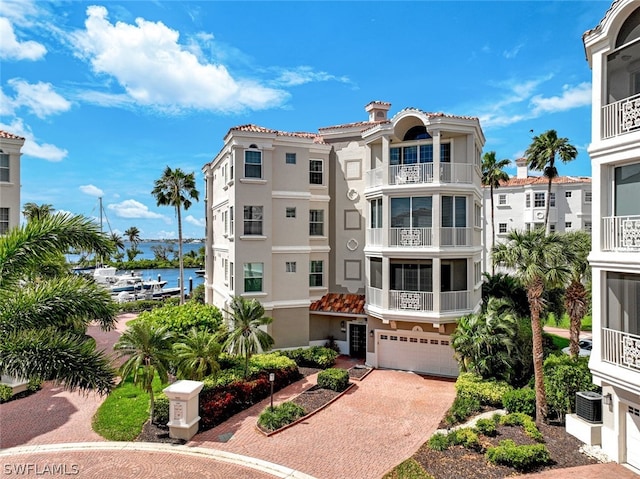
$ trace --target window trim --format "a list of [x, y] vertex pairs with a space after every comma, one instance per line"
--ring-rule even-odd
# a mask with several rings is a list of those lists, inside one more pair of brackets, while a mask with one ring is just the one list
[[[263, 179], [263, 156], [262, 151], [256, 148], [250, 147], [244, 151], [244, 178], [251, 180], [259, 180]], [[259, 153], [259, 163], [248, 163], [247, 160], [248, 153]], [[259, 167], [259, 176], [249, 176], [247, 173], [247, 166]]]
[[[309, 275], [309, 288], [324, 288], [324, 260], [310, 260]], [[312, 284], [312, 278], [317, 278], [320, 277], [320, 284]], [[317, 268], [318, 263], [320, 266], [320, 271], [314, 271], [314, 263]]]
[[[309, 159], [309, 184], [315, 186], [324, 186], [324, 160], [320, 159]], [[320, 170], [318, 171], [313, 170], [312, 165], [320, 163]], [[317, 178], [314, 180], [314, 175], [320, 174], [320, 182], [317, 182]]]
[[[309, 209], [309, 236], [315, 236], [324, 237], [324, 209]], [[319, 222], [316, 218], [315, 222], [313, 217], [314, 213], [321, 213], [321, 219]], [[315, 225], [320, 225], [320, 234], [313, 226]]]
[[0, 235], [4, 235], [9, 231], [10, 227], [10, 208], [6, 207], [0, 207]]
[[289, 164], [294, 165], [297, 163], [297, 158], [296, 153], [286, 152], [285, 155], [285, 164]]
[[[245, 293], [260, 293], [264, 292], [264, 262], [258, 262], [256, 263], [244, 263], [243, 268], [243, 287]], [[247, 265], [261, 265], [261, 276], [257, 277], [253, 277], [248, 278], [246, 274], [248, 269], [246, 269]], [[247, 280], [259, 280], [259, 284], [260, 288], [259, 290], [255, 289], [247, 289]], [[249, 269], [251, 273], [251, 266]]]
[[[244, 214], [243, 217], [243, 236], [263, 236], [264, 216], [264, 209], [262, 205], [245, 205], [243, 209]], [[247, 209], [249, 209], [249, 213], [252, 217], [255, 209], [259, 209], [260, 214], [260, 218], [258, 219], [251, 217], [247, 219]], [[252, 228], [247, 229], [248, 225], [259, 224], [259, 232], [251, 232]]]
[[296, 207], [285, 207], [285, 218], [296, 218], [297, 213], [296, 211]]
[[[10, 155], [6, 153], [0, 153], [0, 182], [5, 183], [11, 183], [11, 172]], [[6, 165], [3, 165], [3, 160], [6, 160]], [[2, 178], [6, 175], [6, 179]]]
[[297, 266], [296, 261], [286, 261], [285, 264], [285, 272], [288, 273], [296, 273], [297, 271]]

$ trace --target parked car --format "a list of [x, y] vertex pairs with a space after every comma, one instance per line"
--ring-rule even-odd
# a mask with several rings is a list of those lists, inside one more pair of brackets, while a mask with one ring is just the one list
[[[579, 357], [585, 357], [590, 356], [592, 348], [592, 339], [584, 339], [579, 341]], [[562, 352], [566, 354], [570, 354], [570, 347], [566, 347], [562, 349]]]

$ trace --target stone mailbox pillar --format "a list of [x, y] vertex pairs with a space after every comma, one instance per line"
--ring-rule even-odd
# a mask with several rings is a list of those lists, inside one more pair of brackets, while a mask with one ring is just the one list
[[199, 393], [203, 387], [203, 382], [187, 380], [179, 380], [162, 390], [170, 401], [169, 420], [169, 434], [171, 438], [189, 440], [195, 435], [198, 430], [200, 417], [198, 414], [199, 410]]

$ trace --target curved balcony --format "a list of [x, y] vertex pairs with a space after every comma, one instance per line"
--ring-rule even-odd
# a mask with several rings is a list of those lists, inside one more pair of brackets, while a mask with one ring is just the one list
[[[476, 173], [475, 168], [473, 164], [460, 163], [440, 163], [439, 171], [437, 175], [434, 174], [434, 167], [433, 163], [416, 163], [414, 164], [394, 165], [388, 166], [388, 185], [430, 184], [435, 182], [448, 184], [452, 183], [473, 184]], [[384, 185], [383, 172], [383, 167], [379, 167], [365, 172], [365, 182], [367, 188], [371, 188]]]

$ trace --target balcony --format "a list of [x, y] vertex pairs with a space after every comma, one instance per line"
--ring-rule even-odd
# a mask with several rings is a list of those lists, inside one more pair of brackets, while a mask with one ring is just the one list
[[389, 166], [389, 185], [414, 184], [431, 183], [434, 181], [433, 174], [433, 163], [419, 163], [421, 164], [398, 165]]
[[432, 229], [427, 227], [422, 228], [390, 228], [389, 233], [390, 234], [389, 241], [389, 246], [414, 247], [427, 247], [432, 246]]
[[433, 292], [409, 291], [401, 291], [393, 290], [389, 292], [389, 309], [398, 310], [423, 311], [433, 311]]
[[[388, 185], [397, 185], [426, 184], [437, 182], [444, 183], [452, 183], [473, 184], [476, 173], [474, 165], [461, 163], [441, 163], [439, 175], [434, 176], [434, 172], [433, 163], [417, 163], [415, 164], [393, 165], [389, 166], [388, 177]], [[383, 166], [369, 171], [365, 173], [366, 188], [370, 188], [384, 185], [383, 176]]]
[[613, 216], [611, 217], [603, 217], [603, 251], [640, 251], [640, 216]]
[[627, 333], [620, 331], [607, 328], [602, 328], [603, 341], [602, 360], [615, 365], [638, 372], [640, 372], [640, 336]]
[[[433, 228], [428, 227], [416, 228], [401, 228], [395, 227], [388, 230], [389, 238], [388, 247], [396, 247], [417, 248], [439, 246], [433, 243]], [[469, 227], [444, 227], [440, 229], [440, 246], [447, 247], [463, 247], [472, 246], [474, 240], [473, 229]], [[383, 235], [385, 230], [382, 228], [367, 228], [366, 235], [367, 246], [383, 246]]]
[[382, 246], [383, 242], [383, 228], [367, 228], [366, 233], [366, 244], [369, 246]]
[[365, 178], [366, 188], [370, 188], [383, 185], [383, 169], [384, 168], [380, 167], [375, 169], [371, 170], [365, 172]]
[[472, 246], [472, 228], [468, 227], [444, 227], [440, 229], [441, 235], [441, 246]]
[[631, 132], [640, 128], [640, 93], [609, 104], [602, 107], [602, 139], [607, 139]]
[[463, 311], [471, 309], [471, 291], [453, 291], [449, 292], [440, 292], [440, 312]]

